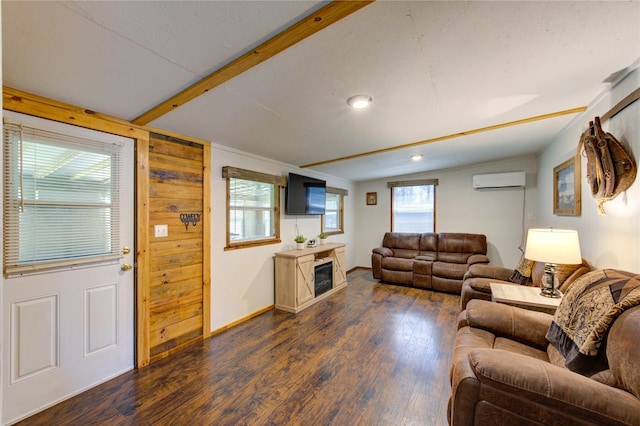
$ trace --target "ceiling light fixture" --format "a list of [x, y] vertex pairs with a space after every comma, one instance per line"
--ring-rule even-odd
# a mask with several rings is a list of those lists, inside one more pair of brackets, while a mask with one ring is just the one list
[[347, 99], [347, 104], [356, 109], [361, 109], [367, 107], [372, 101], [372, 97], [367, 95], [355, 95]]
[[419, 161], [423, 159], [423, 155], [421, 154], [415, 154], [411, 156], [411, 160], [414, 161]]

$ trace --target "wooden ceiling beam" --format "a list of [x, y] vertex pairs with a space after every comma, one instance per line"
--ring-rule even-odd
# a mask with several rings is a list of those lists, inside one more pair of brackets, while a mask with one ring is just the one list
[[304, 18], [257, 47], [250, 50], [241, 56], [182, 91], [151, 109], [133, 120], [132, 123], [138, 125], [145, 125], [216, 87], [230, 80], [244, 72], [273, 57], [292, 46], [373, 2], [375, 0], [363, 0], [361, 1], [334, 1]]
[[446, 140], [499, 129], [528, 123], [582, 112], [586, 110], [586, 106], [574, 108], [526, 118], [484, 127], [451, 134], [415, 142], [380, 149], [338, 158], [312, 163], [298, 166], [301, 168], [307, 168], [319, 166], [342, 161], [354, 159], [393, 151]]

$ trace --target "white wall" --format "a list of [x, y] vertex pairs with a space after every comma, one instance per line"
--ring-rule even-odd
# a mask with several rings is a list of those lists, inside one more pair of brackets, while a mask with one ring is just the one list
[[349, 195], [344, 198], [345, 206], [345, 234], [329, 236], [329, 242], [341, 242], [347, 244], [346, 259], [347, 270], [356, 266], [355, 255], [354, 184], [350, 181], [340, 179], [255, 156], [212, 143], [212, 173], [211, 198], [212, 202], [211, 225], [211, 330], [216, 330], [256, 312], [274, 303], [274, 252], [295, 249], [296, 224], [302, 234], [308, 238], [315, 238], [320, 232], [320, 216], [289, 216], [284, 213], [284, 191], [281, 191], [281, 209], [280, 228], [281, 244], [276, 244], [225, 251], [226, 239], [226, 180], [222, 178], [221, 171], [223, 166], [231, 166], [269, 174], [284, 176], [291, 172], [326, 180], [328, 186], [349, 190]]
[[[640, 175], [628, 190], [613, 200], [604, 204], [606, 215], [602, 216], [597, 214], [597, 204], [586, 181], [586, 159], [582, 158], [582, 214], [578, 217], [553, 215], [553, 168], [570, 158], [575, 154], [581, 134], [595, 116], [601, 116], [630, 93], [640, 87], [640, 68], [636, 69], [610, 90], [604, 93], [564, 131], [556, 139], [539, 157], [538, 166], [538, 217], [537, 226], [574, 229], [578, 229], [581, 246], [582, 255], [594, 268], [617, 268], [640, 273]], [[603, 124], [603, 129], [609, 132], [630, 149], [636, 163], [640, 165], [640, 100], [636, 102]]]
[[[524, 229], [531, 227], [535, 220], [536, 202], [536, 160], [533, 155], [459, 168], [396, 177], [358, 183], [355, 195], [357, 223], [357, 248], [356, 263], [360, 266], [371, 267], [370, 257], [372, 248], [379, 246], [385, 232], [390, 231], [391, 224], [390, 213], [390, 191], [387, 187], [387, 182], [391, 181], [438, 178], [439, 184], [436, 189], [436, 232], [462, 232], [486, 234], [488, 243], [488, 255], [493, 265], [514, 267], [521, 256], [519, 249]], [[522, 189], [476, 190], [472, 189], [472, 176], [476, 174], [509, 171], [526, 171], [526, 187]], [[368, 207], [365, 202], [366, 192], [378, 192], [378, 205]]]

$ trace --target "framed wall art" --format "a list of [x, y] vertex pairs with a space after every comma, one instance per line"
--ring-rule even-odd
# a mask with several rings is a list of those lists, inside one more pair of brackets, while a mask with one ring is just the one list
[[377, 203], [377, 192], [367, 192], [366, 195], [366, 205], [376, 205]]
[[557, 215], [574, 216], [581, 216], [581, 185], [580, 162], [580, 157], [576, 156], [570, 159], [554, 168], [553, 213]]

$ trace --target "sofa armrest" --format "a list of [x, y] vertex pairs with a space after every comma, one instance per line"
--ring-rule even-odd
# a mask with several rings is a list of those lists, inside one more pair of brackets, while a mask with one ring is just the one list
[[493, 265], [481, 264], [472, 264], [469, 268], [465, 275], [465, 279], [477, 277], [482, 278], [488, 278], [505, 281], [509, 281], [509, 279], [513, 273], [513, 270], [506, 268]]
[[490, 302], [483, 300], [474, 299], [469, 301], [466, 307], [467, 324], [471, 327], [486, 330], [498, 336], [508, 338], [537, 348], [545, 351], [548, 343], [545, 336], [553, 319], [552, 315], [541, 312], [533, 311], [499, 303]]
[[[492, 293], [491, 288], [491, 283], [509, 284], [510, 282], [488, 278], [473, 277], [468, 279], [463, 282], [469, 287], [475, 291], [487, 294], [491, 296]], [[491, 300], [490, 299], [485, 300]]]
[[393, 256], [393, 252], [390, 248], [384, 247], [377, 247], [373, 249], [372, 252], [375, 253], [379, 254], [384, 257]]
[[493, 349], [480, 348], [469, 351], [468, 358], [472, 369], [482, 386], [488, 386], [501, 392], [481, 392], [484, 400], [510, 411], [512, 408], [502, 395], [518, 397], [519, 401], [526, 401], [552, 410], [565, 412], [569, 416], [600, 424], [640, 424], [640, 400], [628, 392], [599, 382], [544, 361], [508, 351]]
[[469, 265], [484, 265], [489, 264], [490, 260], [487, 255], [478, 254], [473, 254], [468, 258], [467, 263]]

